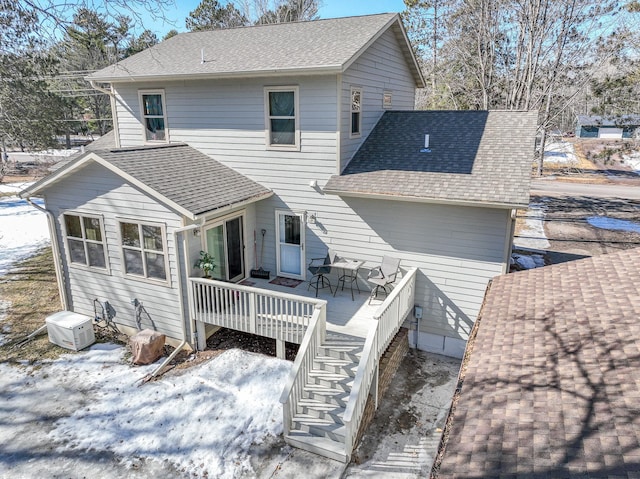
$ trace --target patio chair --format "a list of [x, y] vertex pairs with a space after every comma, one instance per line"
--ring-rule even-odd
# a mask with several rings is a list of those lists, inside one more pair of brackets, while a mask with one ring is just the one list
[[325, 258], [312, 258], [308, 266], [308, 270], [312, 273], [312, 277], [309, 281], [308, 289], [312, 287], [316, 290], [316, 298], [318, 295], [318, 290], [328, 287], [332, 293], [333, 291], [329, 279], [327, 275], [331, 273], [331, 264], [335, 262], [336, 258], [336, 254], [331, 250], [329, 250]]
[[373, 298], [377, 299], [378, 295], [381, 290], [387, 295], [391, 292], [391, 284], [395, 282], [399, 270], [400, 260], [389, 256], [384, 256], [381, 265], [376, 267], [371, 270], [367, 278], [367, 280], [375, 286], [369, 299], [369, 305]]

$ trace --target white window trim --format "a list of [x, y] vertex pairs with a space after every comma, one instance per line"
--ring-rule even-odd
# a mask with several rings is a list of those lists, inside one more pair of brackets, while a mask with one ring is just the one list
[[[65, 246], [65, 253], [67, 264], [70, 268], [75, 268], [110, 274], [110, 268], [107, 245], [104, 226], [104, 220], [103, 216], [99, 215], [70, 210], [62, 212], [60, 224]], [[85, 249], [85, 258], [88, 260], [87, 242], [94, 243], [102, 243], [105, 262], [105, 267], [92, 266], [71, 261], [70, 248], [68, 242], [69, 236], [66, 229], [65, 215], [98, 219], [100, 224], [100, 228], [102, 240], [101, 242], [86, 239], [84, 231], [85, 229], [84, 223], [81, 219], [81, 226], [83, 238], [70, 237], [73, 239], [82, 241]]]
[[[166, 227], [165, 223], [152, 222], [138, 219], [117, 217], [117, 230], [119, 246], [121, 254], [121, 272], [123, 277], [140, 281], [154, 284], [171, 286], [171, 273], [169, 267], [169, 256], [167, 240]], [[144, 252], [145, 251], [156, 252], [153, 250], [145, 250], [142, 244], [142, 226], [147, 226], [160, 227], [162, 236], [163, 250], [166, 277], [165, 280], [147, 277], [147, 264], [143, 253], [142, 256], [144, 275], [139, 275], [131, 273], [127, 273], [126, 270], [124, 250], [127, 249]], [[121, 223], [126, 223], [137, 224], [141, 242], [141, 248], [132, 247], [123, 245]]]
[[[141, 122], [143, 143], [148, 144], [162, 144], [169, 143], [169, 128], [167, 116], [165, 89], [150, 89], [148, 90], [138, 90], [138, 95], [140, 111], [140, 118]], [[165, 129], [165, 140], [150, 140], [146, 138], [146, 125], [144, 112], [143, 95], [157, 95], [157, 94], [161, 95], [163, 113], [163, 117]], [[160, 116], [152, 116], [156, 118]]]
[[[382, 101], [382, 105], [383, 109], [392, 109], [393, 107], [393, 92], [389, 90], [384, 90], [383, 93]], [[388, 104], [385, 101], [385, 96], [389, 96], [390, 100]]]
[[[363, 105], [363, 91], [362, 87], [355, 86], [351, 86], [350, 90], [349, 101], [349, 138], [361, 138], [362, 134], [362, 127]], [[356, 112], [353, 108], [353, 95], [356, 90], [360, 93], [360, 110]], [[358, 119], [358, 132], [353, 134], [353, 113], [357, 113], [355, 112], [359, 113]]]
[[[299, 96], [299, 87], [294, 85], [292, 86], [269, 86], [264, 88], [264, 101], [265, 123], [265, 139], [266, 149], [270, 150], [287, 151], [300, 151], [300, 119]], [[292, 91], [294, 92], [295, 123], [294, 145], [271, 144], [271, 120], [269, 104], [269, 92]], [[273, 117], [274, 120], [280, 118], [285, 119], [290, 117]]]

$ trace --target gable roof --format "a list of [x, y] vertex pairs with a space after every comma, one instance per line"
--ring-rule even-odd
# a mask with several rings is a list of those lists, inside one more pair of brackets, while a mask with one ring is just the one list
[[461, 390], [449, 415], [448, 436], [437, 476], [442, 478], [553, 477], [571, 478], [600, 477], [637, 477], [640, 466], [640, 286], [640, 249], [634, 249], [501, 276], [492, 282], [476, 327], [476, 337], [467, 346], [468, 363], [461, 377]]
[[107, 149], [111, 149], [115, 148], [115, 134], [114, 130], [111, 130], [106, 133], [84, 147], [84, 151], [79, 151], [67, 158], [62, 159], [49, 168], [48, 171], [54, 171], [60, 168], [86, 152]]
[[40, 194], [53, 184], [69, 176], [89, 162], [93, 161], [100, 164], [120, 176], [129, 183], [137, 187], [176, 211], [192, 219], [205, 213], [244, 203], [256, 201], [270, 196], [272, 192], [256, 182], [185, 144], [170, 144], [164, 145], [129, 148], [97, 150], [86, 152], [20, 193], [21, 198]]
[[[332, 176], [323, 189], [327, 193], [345, 196], [366, 196], [413, 201], [434, 202], [513, 208], [528, 205], [531, 167], [534, 157], [534, 146], [537, 123], [537, 112], [505, 111], [387, 111], [341, 174]], [[425, 145], [425, 134], [429, 134], [429, 152], [422, 152]]]
[[182, 33], [164, 41], [146, 50], [89, 75], [87, 79], [96, 81], [117, 82], [140, 80], [212, 78], [279, 75], [314, 72], [339, 73], [344, 71], [386, 30], [391, 29], [395, 33], [418, 88], [424, 86], [424, 80], [398, 14], [380, 14], [376, 15], [266, 25]]

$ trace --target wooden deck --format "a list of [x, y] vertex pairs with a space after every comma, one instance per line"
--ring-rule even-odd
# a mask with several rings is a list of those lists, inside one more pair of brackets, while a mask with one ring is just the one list
[[[369, 306], [368, 302], [370, 293], [359, 278], [361, 293], [354, 291], [354, 298], [352, 302], [350, 290], [339, 290], [334, 297], [330, 292], [328, 288], [319, 290], [317, 299], [328, 301], [326, 319], [328, 331], [362, 338], [366, 338], [369, 330], [374, 324], [374, 315], [384, 300], [384, 295], [378, 300], [373, 300]], [[294, 287], [282, 286], [271, 283], [274, 279], [266, 280], [250, 278], [240, 283], [241, 284], [280, 293], [291, 294], [315, 299], [315, 292], [314, 288], [308, 289], [309, 283], [305, 281]]]

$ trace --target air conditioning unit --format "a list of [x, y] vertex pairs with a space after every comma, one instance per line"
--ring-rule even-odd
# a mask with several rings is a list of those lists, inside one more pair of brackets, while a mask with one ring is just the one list
[[47, 326], [48, 336], [50, 342], [64, 348], [77, 351], [86, 348], [95, 342], [95, 337], [92, 322], [92, 318], [87, 316], [68, 311], [61, 311], [48, 316], [45, 320]]

